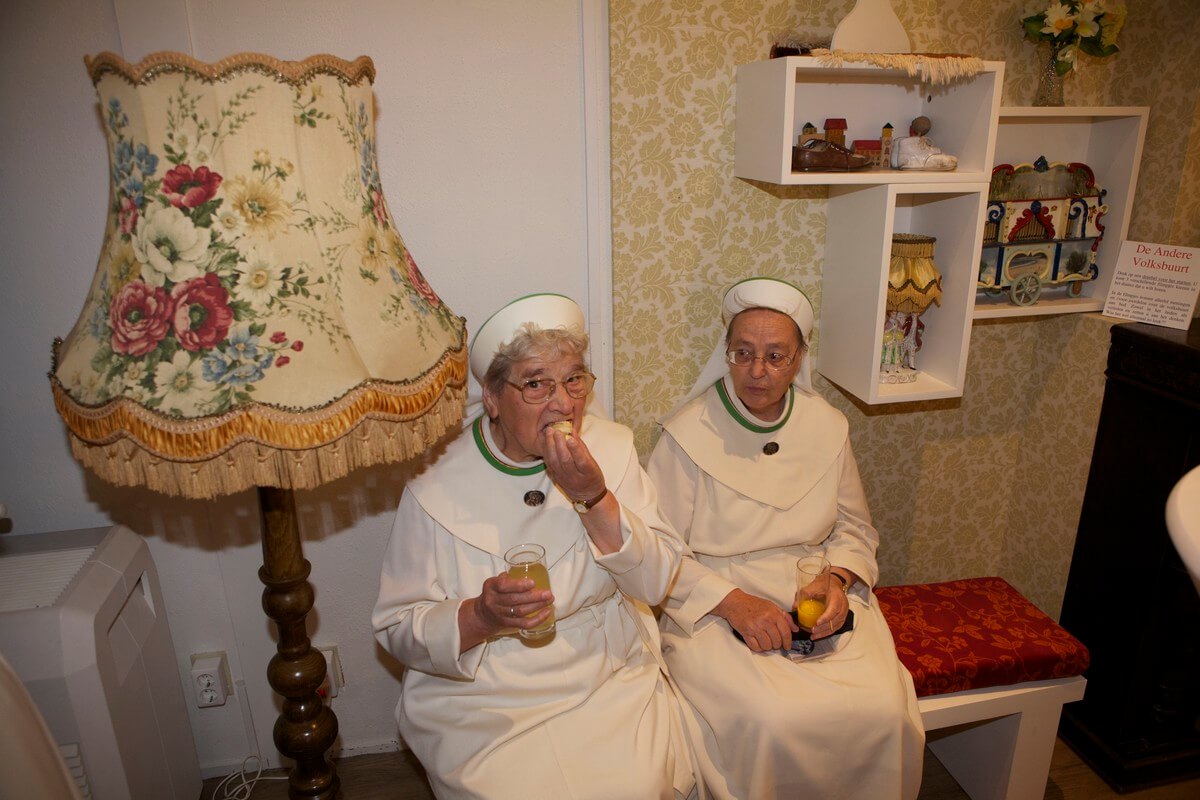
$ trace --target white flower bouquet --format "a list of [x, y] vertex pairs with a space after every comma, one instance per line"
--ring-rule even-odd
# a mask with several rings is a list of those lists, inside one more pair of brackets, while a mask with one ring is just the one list
[[1026, 40], [1037, 43], [1048, 43], [1054, 53], [1056, 73], [1062, 77], [1073, 69], [1078, 51], [1097, 58], [1109, 56], [1119, 51], [1115, 41], [1126, 20], [1127, 12], [1125, 4], [1116, 0], [1052, 0], [1044, 11], [1023, 17], [1021, 22]]

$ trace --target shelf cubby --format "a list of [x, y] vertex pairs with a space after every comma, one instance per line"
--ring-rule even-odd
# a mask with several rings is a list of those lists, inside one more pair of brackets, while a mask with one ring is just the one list
[[[987, 181], [990, 173], [995, 131], [994, 120], [1003, 78], [1003, 62], [984, 62], [984, 70], [969, 79], [933, 86], [900, 70], [863, 65], [835, 67], [822, 66], [814, 57], [795, 56], [742, 65], [737, 71], [735, 176], [782, 185], [863, 185], [892, 183], [913, 184]], [[943, 150], [959, 157], [959, 169], [945, 173], [871, 168], [844, 172], [792, 172], [791, 149], [806, 122], [812, 122], [820, 130], [826, 118], [846, 118], [848, 126], [846, 141], [878, 138], [885, 122], [893, 125], [896, 137], [905, 136], [912, 118], [925, 115], [934, 123], [929, 137]]]
[[[957, 397], [962, 395], [975, 287], [976, 256], [980, 248], [987, 184], [946, 183], [921, 185], [837, 186], [830, 189], [822, 295], [821, 331], [816, 368], [824, 376], [869, 405]], [[920, 317], [925, 326], [922, 349], [917, 356], [918, 376], [914, 383], [880, 384], [879, 377], [892, 233], [913, 233], [935, 236], [934, 262], [942, 276], [942, 304], [932, 306]]]
[[1104, 200], [1109, 209], [1104, 217], [1105, 231], [1097, 252], [1097, 279], [1084, 283], [1080, 297], [1068, 297], [1065, 287], [1047, 287], [1035, 304], [1023, 307], [1012, 304], [1005, 294], [991, 296], [981, 292], [976, 297], [974, 319], [982, 319], [1100, 311], [1104, 306], [1121, 243], [1127, 236], [1149, 112], [1148, 107], [1001, 107], [998, 114], [994, 159], [996, 165], [1030, 163], [1044, 155], [1049, 162], [1084, 163], [1091, 168], [1098, 185], [1107, 191]]

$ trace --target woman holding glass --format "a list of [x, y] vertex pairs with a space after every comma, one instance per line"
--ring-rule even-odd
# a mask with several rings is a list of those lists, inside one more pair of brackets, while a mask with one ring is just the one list
[[[663, 432], [647, 468], [659, 491], [661, 511], [688, 542], [695, 558], [685, 558], [664, 608], [664, 654], [705, 746], [697, 755], [711, 795], [723, 798], [915, 798], [920, 784], [924, 738], [911, 677], [896, 657], [893, 639], [870, 589], [879, 576], [875, 556], [878, 541], [851, 450], [846, 418], [813, 392], [806, 349], [813, 323], [813, 308], [799, 288], [775, 279], [755, 278], [735, 284], [723, 298], [723, 318], [728, 328], [692, 391], [663, 422]], [[788, 649], [797, 626], [787, 611], [809, 597], [820, 597], [825, 608], [805, 606], [813, 640], [827, 639], [809, 658], [789, 657]], [[797, 595], [797, 563], [811, 555], [824, 558], [817, 580]], [[853, 609], [853, 629], [829, 640]]]
[[[396, 716], [401, 735], [422, 762], [438, 798], [666, 798], [687, 796], [694, 784], [690, 754], [682, 734], [680, 706], [660, 670], [658, 631], [646, 604], [659, 603], [676, 571], [683, 545], [658, 515], [656, 493], [639, 464], [629, 429], [584, 411], [595, 377], [588, 371], [582, 310], [567, 297], [546, 294], [520, 298], [497, 312], [475, 333], [469, 363], [482, 388], [482, 414], [404, 491], [384, 560], [373, 624], [379, 642], [407, 666]], [[549, 575], [549, 591], [505, 561], [539, 561]]]

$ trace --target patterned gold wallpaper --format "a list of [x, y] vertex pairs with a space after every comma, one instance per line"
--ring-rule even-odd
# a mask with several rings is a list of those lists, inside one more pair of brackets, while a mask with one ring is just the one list
[[[724, 286], [754, 273], [787, 278], [806, 288], [818, 310], [817, 352], [826, 197], [824, 187], [765, 187], [732, 177], [735, 65], [765, 58], [772, 42], [784, 38], [827, 39], [854, 0], [614, 0], [610, 5], [611, 43], [614, 315], [616, 362], [616, 416], [635, 430], [639, 451], [646, 457], [658, 435], [655, 421], [690, 386], [719, 332], [716, 302]], [[884, 583], [931, 581], [990, 574], [1003, 575], [1052, 616], [1059, 613], [1099, 411], [1110, 321], [1092, 314], [975, 324], [963, 399], [874, 408], [861, 405], [821, 378], [817, 389], [850, 418], [853, 441], [882, 542], [880, 559]], [[1130, 238], [1200, 246], [1200, 82], [1180, 79], [1200, 57], [1200, 27], [1190, 0], [1131, 0], [1129, 22], [1119, 41], [1123, 52], [1106, 60], [1087, 59], [1065, 82], [1068, 105], [1148, 105], [1152, 108]], [[917, 51], [965, 53], [1007, 62], [1003, 104], [1027, 105], [1034, 96], [1039, 55], [1036, 46], [1022, 41], [1017, 17], [1031, 5], [1027, 0], [892, 0]]]

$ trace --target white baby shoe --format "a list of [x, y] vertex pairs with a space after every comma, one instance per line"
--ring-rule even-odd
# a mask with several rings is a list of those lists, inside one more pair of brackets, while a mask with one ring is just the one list
[[954, 170], [957, 166], [957, 157], [944, 153], [925, 136], [911, 136], [896, 139], [893, 144], [891, 159], [891, 168], [900, 169], [940, 171]]

